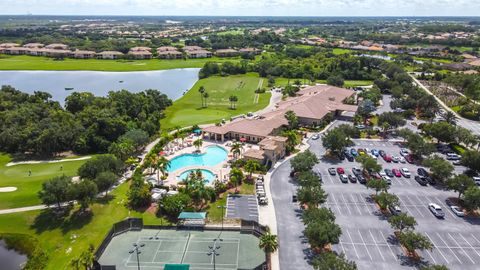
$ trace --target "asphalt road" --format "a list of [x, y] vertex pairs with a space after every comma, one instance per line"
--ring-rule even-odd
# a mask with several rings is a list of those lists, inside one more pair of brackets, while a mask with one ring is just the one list
[[270, 184], [273, 202], [274, 202], [277, 221], [277, 231], [280, 247], [279, 252], [280, 270], [309, 270], [314, 268], [308, 262], [308, 256], [310, 253], [310, 248], [303, 235], [304, 225], [301, 216], [301, 211], [298, 203], [292, 203], [292, 195], [296, 193], [297, 186], [289, 177], [290, 169], [290, 163], [287, 161], [278, 167], [273, 174]]

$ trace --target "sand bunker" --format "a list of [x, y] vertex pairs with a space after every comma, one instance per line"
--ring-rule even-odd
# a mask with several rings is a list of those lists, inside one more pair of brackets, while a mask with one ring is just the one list
[[89, 159], [92, 157], [90, 156], [84, 156], [84, 157], [68, 159], [54, 160], [35, 161], [26, 161], [14, 162], [10, 162], [6, 164], [7, 167], [12, 166], [26, 164], [31, 164], [50, 163], [56, 163], [67, 162], [83, 160]]
[[12, 192], [17, 190], [17, 188], [15, 187], [0, 187], [0, 193], [3, 192]]

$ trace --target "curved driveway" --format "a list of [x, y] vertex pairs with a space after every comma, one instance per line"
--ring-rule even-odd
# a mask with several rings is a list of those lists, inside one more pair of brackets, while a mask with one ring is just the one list
[[303, 235], [304, 225], [301, 216], [301, 212], [298, 203], [292, 203], [292, 195], [296, 193], [296, 184], [292, 182], [289, 176], [290, 170], [290, 162], [286, 161], [278, 167], [272, 175], [270, 186], [272, 198], [275, 206], [275, 210], [279, 242], [280, 247], [279, 250], [280, 270], [310, 270], [314, 268], [307, 263], [307, 257], [310, 252], [309, 246]]

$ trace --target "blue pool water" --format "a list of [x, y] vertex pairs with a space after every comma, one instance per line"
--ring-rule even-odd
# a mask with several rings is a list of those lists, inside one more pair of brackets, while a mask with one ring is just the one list
[[[201, 168], [202, 175], [205, 180], [209, 182], [207, 183], [212, 183], [215, 178], [215, 174], [208, 170], [202, 169]], [[179, 179], [181, 180], [185, 180], [187, 177], [192, 171], [197, 171], [194, 169], [190, 170], [188, 170], [179, 175]]]
[[173, 172], [186, 167], [193, 166], [214, 166], [219, 164], [227, 159], [227, 151], [223, 147], [217, 146], [211, 146], [206, 148], [206, 152], [201, 154], [183, 154], [174, 158], [170, 162], [170, 166], [167, 172]]

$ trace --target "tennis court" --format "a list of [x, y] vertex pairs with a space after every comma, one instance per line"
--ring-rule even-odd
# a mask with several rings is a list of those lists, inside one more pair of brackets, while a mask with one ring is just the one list
[[[220, 270], [253, 269], [265, 262], [265, 254], [258, 246], [258, 238], [250, 234], [242, 234], [238, 232], [226, 231], [222, 232], [218, 231], [161, 230], [145, 229], [141, 231], [129, 231], [114, 237], [100, 258], [99, 263], [103, 265], [116, 265], [116, 269], [137, 269], [139, 261], [142, 269], [163, 269], [164, 264], [189, 264], [192, 270], [207, 270], [214, 269], [214, 259], [216, 268]], [[140, 252], [137, 257], [134, 244], [136, 244]]]

